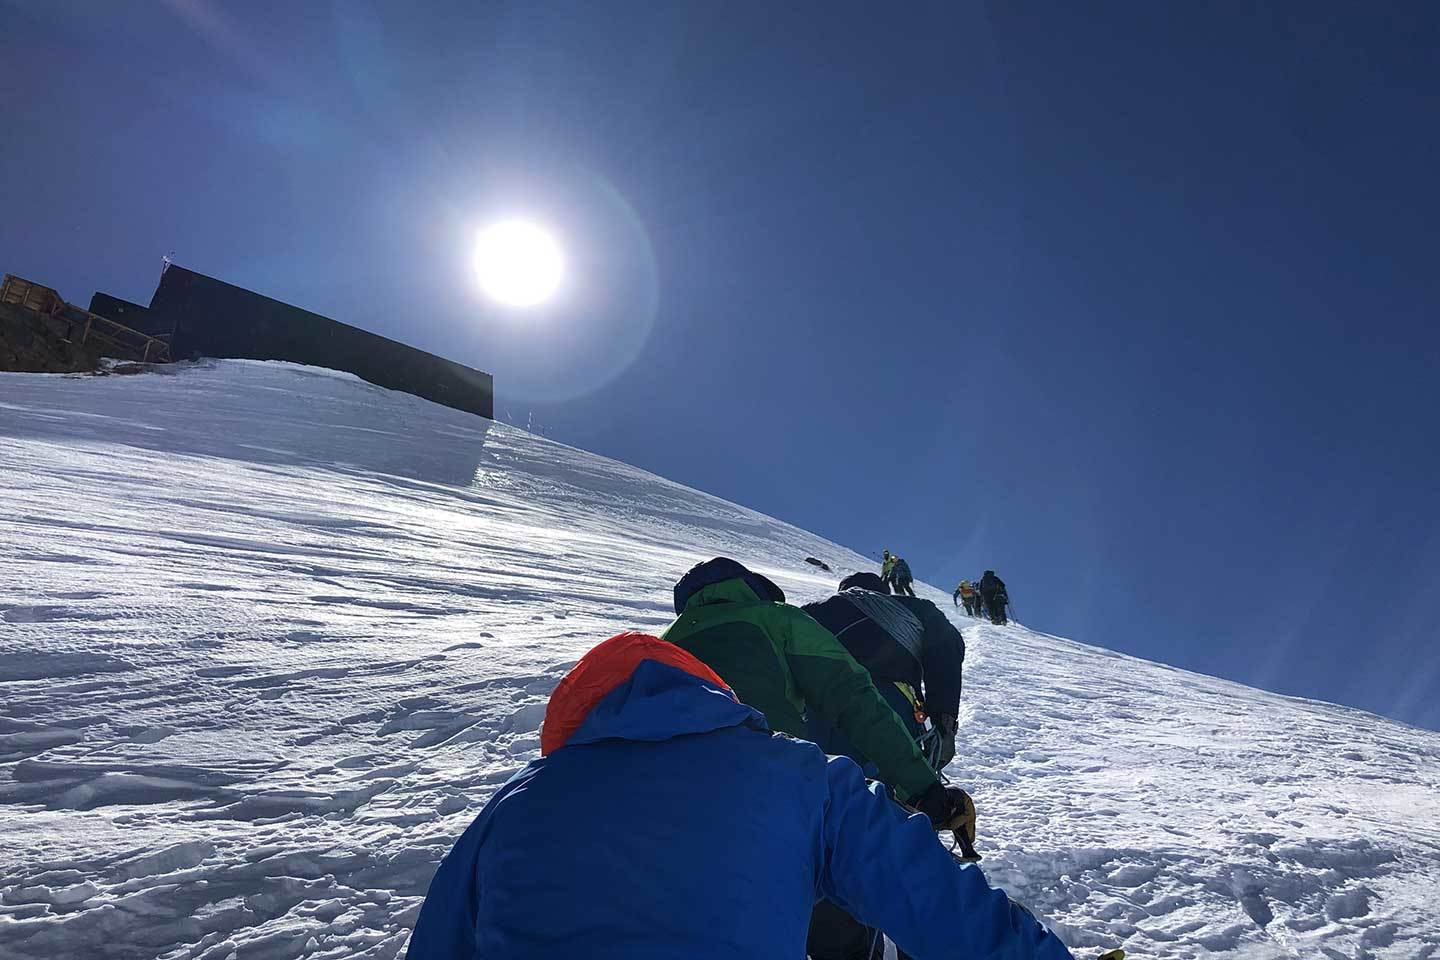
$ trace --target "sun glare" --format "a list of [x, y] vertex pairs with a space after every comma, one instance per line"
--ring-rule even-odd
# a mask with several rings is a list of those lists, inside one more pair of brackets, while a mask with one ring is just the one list
[[522, 220], [506, 220], [483, 228], [478, 235], [475, 257], [476, 272], [482, 290], [491, 298], [507, 305], [524, 307], [537, 305], [551, 298], [559, 286], [564, 270], [564, 259], [559, 245], [550, 233], [538, 226]]

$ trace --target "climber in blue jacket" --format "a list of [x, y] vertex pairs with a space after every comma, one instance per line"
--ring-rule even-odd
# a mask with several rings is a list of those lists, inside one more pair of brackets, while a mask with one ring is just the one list
[[988, 886], [978, 866], [958, 863], [944, 850], [928, 817], [911, 813], [865, 782], [853, 760], [825, 756], [813, 744], [770, 733], [761, 714], [740, 702], [710, 668], [679, 647], [653, 637], [622, 633], [591, 650], [559, 685], [548, 704], [539, 757], [498, 790], [442, 862], [431, 884], [409, 945], [408, 960], [679, 958], [738, 960], [804, 958], [812, 906], [822, 896], [886, 935], [916, 960], [969, 957], [1020, 960], [1067, 960], [1072, 956], [1059, 939], [1000, 891]]

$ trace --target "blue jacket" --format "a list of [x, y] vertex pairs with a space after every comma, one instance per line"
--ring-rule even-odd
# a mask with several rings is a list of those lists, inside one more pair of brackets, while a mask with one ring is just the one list
[[956, 863], [941, 846], [924, 817], [907, 815], [877, 788], [868, 788], [853, 761], [826, 757], [814, 745], [769, 733], [761, 715], [682, 669], [646, 659], [595, 705], [561, 748], [529, 764], [497, 792], [439, 866], [409, 943], [409, 960], [648, 958], [652, 960], [803, 960], [811, 906], [826, 896], [868, 925], [880, 927], [918, 960], [1063, 960], [1071, 956], [1060, 941], [986, 882], [978, 867]]

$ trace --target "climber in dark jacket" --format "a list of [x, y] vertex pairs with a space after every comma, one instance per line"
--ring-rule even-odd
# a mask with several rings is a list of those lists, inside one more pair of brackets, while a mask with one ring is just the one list
[[[954, 757], [964, 644], [961, 635], [932, 603], [917, 598], [888, 596], [888, 584], [871, 572], [852, 573], [840, 582], [840, 592], [825, 600], [804, 605], [803, 609], [834, 635], [871, 677], [918, 743], [927, 735], [921, 721], [927, 711], [936, 727], [927, 757], [938, 771]], [[829, 900], [816, 906], [807, 947], [811, 960], [842, 960], [878, 950], [882, 942], [878, 931], [866, 927]], [[810, 717], [808, 738], [829, 754], [848, 756], [865, 764], [845, 736], [824, 718]], [[934, 613], [922, 618], [923, 607]], [[974, 855], [967, 843], [966, 853]]]
[[908, 815], [877, 787], [868, 788], [852, 760], [826, 757], [813, 744], [771, 735], [761, 714], [740, 702], [711, 669], [669, 643], [638, 634], [624, 634], [602, 643], [580, 660], [551, 696], [541, 735], [541, 754], [496, 792], [438, 867], [409, 942], [408, 960], [685, 958], [689, 960], [743, 960], [803, 957], [808, 923], [816, 894], [831, 897], [870, 925], [882, 928], [916, 960], [980, 957], [1013, 960], [1074, 960], [1060, 940], [999, 890], [989, 888], [978, 866], [957, 864], [937, 841], [926, 818]]
[[915, 594], [912, 586], [913, 576], [908, 562], [897, 556], [892, 558], [893, 564], [890, 573], [890, 582], [893, 586], [896, 595], [907, 595], [914, 598]]
[[[962, 635], [931, 601], [905, 596], [891, 597], [884, 582], [871, 572], [850, 575], [840, 582], [840, 592], [825, 600], [804, 605], [803, 609], [836, 637], [849, 653], [869, 672], [877, 687], [917, 739], [923, 731], [916, 715], [929, 715], [941, 735], [940, 751], [936, 759], [941, 768], [953, 759], [965, 648]], [[847, 745], [833, 739], [834, 728], [822, 722], [812, 723], [812, 733], [825, 731], [813, 740], [829, 752], [854, 756]]]
[[979, 583], [978, 588], [987, 609], [991, 622], [998, 625], [1003, 625], [1007, 622], [1006, 609], [1008, 602], [1008, 595], [1004, 582], [991, 570], [986, 570]]
[[953, 757], [959, 703], [962, 692], [962, 671], [966, 645], [960, 632], [932, 601], [911, 596], [897, 596], [893, 598], [919, 619], [924, 637], [922, 655], [925, 691], [924, 702], [926, 712], [935, 723], [941, 734], [941, 764], [947, 764]]

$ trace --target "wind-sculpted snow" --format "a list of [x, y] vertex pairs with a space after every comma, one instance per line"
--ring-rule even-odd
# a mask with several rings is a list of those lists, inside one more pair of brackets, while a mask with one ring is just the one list
[[[657, 629], [669, 620], [671, 583], [696, 560], [726, 552], [766, 572], [796, 600], [814, 599], [834, 584], [802, 561], [819, 556], [843, 574], [865, 559], [793, 527], [624, 465], [343, 376], [280, 364], [221, 362], [132, 377], [0, 376], [0, 803], [0, 957], [388, 958], [400, 955], [436, 862], [494, 789], [536, 753], [545, 700], [560, 676], [589, 646], [623, 628]], [[969, 642], [964, 713], [954, 777], [976, 795], [988, 874], [1049, 919], [1082, 957], [1120, 941], [1137, 957], [1427, 958], [1440, 955], [1440, 736], [1344, 708], [1276, 696], [1016, 628], [995, 628], [957, 617]], [[921, 588], [951, 613], [949, 596]]]

